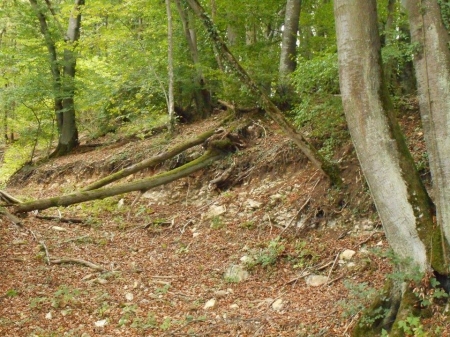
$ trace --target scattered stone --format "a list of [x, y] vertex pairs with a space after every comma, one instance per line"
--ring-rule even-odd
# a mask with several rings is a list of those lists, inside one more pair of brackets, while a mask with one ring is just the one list
[[227, 290], [219, 290], [217, 291], [216, 292], [215, 290], [214, 295], [219, 298], [227, 296], [229, 294]]
[[47, 320], [51, 320], [52, 318], [52, 312], [48, 312], [45, 316], [45, 317]]
[[354, 250], [346, 249], [340, 255], [340, 259], [343, 260], [351, 260], [352, 258], [356, 253]]
[[228, 307], [231, 309], [235, 309], [233, 310], [238, 309], [239, 309], [239, 306], [238, 305], [234, 303], [235, 304], [232, 304]]
[[53, 226], [50, 228], [56, 231], [66, 231], [68, 230], [62, 227], [57, 226]]
[[347, 268], [353, 268], [357, 265], [353, 262], [350, 262], [347, 264]]
[[117, 205], [118, 209], [122, 208], [124, 205], [124, 199], [123, 198], [119, 200]]
[[206, 310], [214, 307], [216, 303], [216, 301], [213, 297], [212, 299], [208, 300], [205, 304], [203, 308], [204, 309]]
[[104, 327], [107, 323], [107, 319], [102, 319], [104, 320], [101, 320], [94, 322], [94, 325], [97, 327]]
[[103, 285], [108, 283], [107, 279], [101, 278], [97, 278], [96, 281], [98, 284], [102, 284]]
[[383, 246], [383, 241], [380, 241], [375, 245], [379, 246]]
[[274, 301], [271, 306], [274, 311], [281, 311], [284, 306], [284, 303], [282, 299], [278, 299]]
[[247, 208], [250, 209], [257, 209], [261, 207], [262, 205], [262, 203], [254, 200], [252, 199], [248, 199], [246, 203], [247, 204]]
[[310, 275], [305, 278], [305, 280], [307, 285], [310, 286], [315, 287], [320, 286], [327, 283], [328, 281], [328, 277], [321, 275]]
[[243, 266], [239, 265], [231, 265], [226, 271], [224, 277], [226, 281], [238, 283], [248, 279], [249, 275], [249, 273], [245, 270]]
[[222, 214], [226, 213], [226, 207], [222, 205], [211, 205], [208, 210], [207, 212], [202, 214], [202, 218], [207, 219], [222, 215]]
[[192, 234], [193, 238], [199, 237], [198, 236], [201, 234], [199, 232], [195, 232]]
[[249, 264], [253, 262], [253, 258], [247, 255], [245, 255], [241, 257], [240, 260], [241, 262], [245, 264]]
[[133, 294], [129, 292], [130, 293], [126, 293], [125, 296], [125, 297], [128, 301], [132, 301], [134, 299], [134, 295]]

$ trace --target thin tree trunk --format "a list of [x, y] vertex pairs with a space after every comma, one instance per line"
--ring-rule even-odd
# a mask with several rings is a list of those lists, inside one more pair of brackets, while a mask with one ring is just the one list
[[449, 35], [443, 24], [440, 13], [440, 9], [436, 0], [429, 0], [415, 1], [407, 0], [403, 2], [408, 10], [412, 42], [420, 47], [415, 54], [413, 60], [417, 79], [420, 109], [429, 159], [433, 185], [434, 199], [437, 210], [437, 222], [442, 227], [447, 242], [450, 242], [450, 119], [450, 52], [448, 47]]
[[282, 113], [275, 105], [268, 96], [252, 79], [248, 74], [240, 65], [221, 38], [215, 26], [197, 0], [187, 0], [191, 8], [203, 23], [212, 42], [216, 53], [223, 61], [247, 87], [253, 92], [260, 97], [261, 102], [267, 113], [296, 144], [300, 150], [311, 162], [316, 168], [330, 178], [333, 183], [340, 183], [340, 178], [337, 168], [324, 160], [320, 155], [301, 133], [297, 132], [285, 118]]
[[191, 57], [196, 73], [194, 80], [197, 87], [194, 92], [194, 98], [198, 114], [200, 114], [202, 118], [207, 118], [210, 114], [212, 109], [210, 96], [205, 87], [206, 82], [202, 72], [198, 54], [197, 39], [195, 30], [193, 27], [193, 19], [180, 0], [175, 0], [177, 8], [182, 24], [184, 33], [188, 46]]
[[165, 0], [166, 6], [167, 17], [168, 25], [168, 76], [169, 80], [168, 87], [168, 103], [169, 125], [168, 130], [171, 135], [174, 130], [176, 119], [175, 121], [174, 98], [174, 81], [173, 58], [173, 33], [172, 20], [171, 5], [170, 0]]

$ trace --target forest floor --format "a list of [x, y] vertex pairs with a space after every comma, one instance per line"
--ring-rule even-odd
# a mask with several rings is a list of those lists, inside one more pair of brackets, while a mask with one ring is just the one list
[[[340, 188], [332, 187], [307, 161], [294, 146], [271, 122], [257, 115], [244, 135], [245, 148], [199, 172], [161, 187], [150, 190], [141, 195], [137, 192], [62, 208], [31, 213], [23, 219], [23, 227], [14, 226], [4, 218], [0, 224], [0, 336], [339, 336], [349, 336], [363, 308], [380, 289], [391, 270], [387, 243], [363, 178], [350, 140], [336, 153], [335, 160], [339, 163], [344, 181]], [[120, 135], [110, 135], [100, 140], [107, 145], [95, 148], [84, 147], [70, 156], [52, 160], [13, 177], [5, 190], [19, 199], [36, 199], [72, 192], [112, 172], [159, 153], [170, 146], [219, 125], [220, 114], [204, 122], [180, 126], [178, 134], [169, 142], [162, 133], [146, 139], [132, 138], [119, 142]], [[423, 155], [423, 138], [416, 114], [401, 118], [418, 161]], [[433, 331], [440, 325], [440, 337], [449, 335], [450, 328], [442, 312], [436, 312], [431, 322], [423, 322], [425, 331]], [[163, 165], [128, 177], [126, 181], [142, 178], [178, 165], [187, 157], [179, 156]], [[209, 183], [233, 165], [229, 179], [218, 186]], [[192, 154], [203, 151], [200, 145], [188, 151]], [[56, 221], [41, 216], [62, 218]], [[64, 219], [80, 220], [65, 223]]]

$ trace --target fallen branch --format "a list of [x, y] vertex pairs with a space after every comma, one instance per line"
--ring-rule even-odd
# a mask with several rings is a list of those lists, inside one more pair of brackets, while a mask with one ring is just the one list
[[4, 207], [0, 207], [0, 216], [1, 214], [3, 215], [15, 225], [16, 225], [21, 227], [23, 224], [21, 219], [15, 216], [9, 212]]
[[2, 190], [0, 190], [0, 199], [9, 205], [13, 204], [17, 204], [21, 203], [21, 201], [15, 198], [8, 193]]
[[34, 210], [42, 210], [52, 207], [67, 206], [92, 200], [100, 199], [104, 198], [136, 191], [145, 191], [150, 189], [173, 181], [189, 175], [209, 165], [213, 162], [223, 157], [223, 152], [213, 149], [207, 151], [205, 154], [195, 160], [173, 170], [166, 172], [144, 179], [125, 184], [102, 189], [98, 189], [91, 191], [87, 191], [77, 192], [61, 196], [32, 201], [19, 204], [14, 206], [14, 213], [19, 213], [28, 212]]
[[52, 259], [49, 261], [53, 264], [79, 264], [93, 269], [98, 271], [107, 272], [108, 270], [98, 265], [91, 262], [80, 259], [74, 258], [63, 258], [61, 259]]
[[214, 134], [215, 130], [210, 130], [193, 139], [191, 139], [181, 144], [179, 144], [164, 152], [158, 155], [148, 159], [142, 161], [136, 164], [129, 167], [123, 169], [117, 172], [99, 180], [89, 185], [82, 190], [87, 191], [97, 189], [113, 182], [150, 167], [153, 167], [169, 159], [194, 146], [201, 144]]
[[84, 223], [84, 220], [76, 218], [64, 218], [56, 216], [47, 216], [37, 215], [34, 217], [38, 218], [36, 219], [49, 220], [67, 223]]

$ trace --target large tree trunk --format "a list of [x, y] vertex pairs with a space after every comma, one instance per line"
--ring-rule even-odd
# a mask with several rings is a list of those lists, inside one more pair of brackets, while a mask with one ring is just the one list
[[62, 113], [59, 114], [58, 119], [60, 134], [57, 147], [51, 156], [53, 157], [67, 154], [74, 148], [78, 146], [78, 132], [76, 123], [74, 99], [75, 93], [76, 56], [75, 49], [80, 36], [81, 18], [81, 9], [84, 4], [84, 0], [76, 0], [71, 14], [65, 39], [64, 60], [63, 66], [62, 87], [63, 94], [62, 105]]
[[203, 23], [212, 42], [216, 53], [227, 67], [254, 93], [260, 97], [263, 106], [266, 112], [295, 143], [299, 147], [301, 152], [307, 157], [316, 168], [330, 178], [333, 183], [339, 183], [340, 179], [337, 167], [326, 162], [301, 133], [297, 132], [287, 120], [265, 92], [256, 84], [235, 58], [221, 38], [215, 26], [203, 8], [197, 0], [186, 0], [193, 11]]
[[447, 242], [450, 242], [450, 115], [450, 52], [448, 48], [449, 35], [442, 21], [438, 4], [436, 0], [424, 0], [420, 2], [420, 7], [417, 1], [406, 0], [404, 3], [408, 11], [410, 24], [412, 42], [419, 46], [413, 59], [418, 86], [420, 109], [429, 158], [433, 185], [434, 199], [437, 210], [437, 222], [442, 227]]
[[[375, 0], [360, 1], [348, 0], [338, 0], [334, 2], [338, 48], [340, 84], [344, 108], [349, 129], [359, 160], [383, 225], [389, 243], [397, 257], [403, 261], [411, 261], [402, 265], [402, 273], [412, 275], [418, 271], [424, 273], [430, 270], [430, 266], [440, 273], [445, 272], [444, 255], [440, 232], [433, 222], [433, 208], [430, 200], [417, 172], [393, 112], [383, 80], [381, 63], [379, 35]], [[391, 324], [400, 319], [412, 306], [406, 300], [411, 292], [400, 282], [394, 282], [391, 291], [390, 314], [385, 321], [380, 322], [382, 327], [389, 328]], [[368, 331], [358, 331], [358, 336], [366, 336]]]
[[126, 184], [114, 186], [109, 188], [99, 189], [88, 191], [76, 192], [71, 194], [55, 197], [26, 202], [14, 205], [13, 212], [18, 213], [28, 212], [34, 210], [42, 210], [52, 207], [67, 206], [83, 202], [104, 198], [136, 191], [146, 191], [153, 188], [187, 176], [209, 165], [214, 161], [223, 157], [224, 153], [219, 150], [213, 149], [207, 151], [204, 155], [195, 160], [173, 170], [159, 174], [149, 178], [136, 181]]

